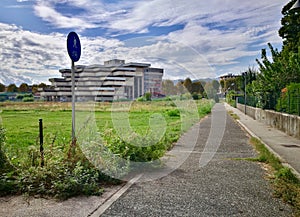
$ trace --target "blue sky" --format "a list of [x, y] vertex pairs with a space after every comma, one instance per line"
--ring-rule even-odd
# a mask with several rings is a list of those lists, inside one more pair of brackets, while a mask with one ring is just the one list
[[153, 67], [161, 67], [165, 69], [165, 78], [172, 79], [177, 79], [189, 77], [193, 79], [208, 78], [215, 78], [223, 74], [230, 73], [237, 74], [248, 69], [248, 67], [257, 67], [255, 59], [260, 57], [261, 49], [266, 48], [268, 41], [280, 50], [282, 42], [278, 35], [278, 29], [280, 28], [281, 8], [290, 1], [258, 0], [247, 1], [231, 0], [184, 0], [41, 0], [1, 0], [0, 13], [0, 56], [1, 60], [0, 71], [0, 82], [7, 84], [24, 82], [31, 83], [47, 82], [50, 77], [61, 77], [57, 69], [70, 67], [70, 60], [67, 54], [66, 45], [67, 34], [71, 31], [76, 31], [81, 39], [82, 51], [81, 59], [75, 64], [101, 64], [105, 61], [114, 58], [125, 59], [126, 61], [143, 62], [151, 63]]

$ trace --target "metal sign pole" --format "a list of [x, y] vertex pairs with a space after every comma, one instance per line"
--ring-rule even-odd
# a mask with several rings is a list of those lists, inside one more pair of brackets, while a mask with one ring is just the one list
[[72, 61], [71, 70], [71, 76], [72, 88], [71, 86], [72, 90], [72, 142], [75, 142], [76, 139], [75, 134], [75, 66], [74, 61]]
[[72, 61], [71, 70], [71, 79], [72, 85], [71, 89], [72, 93], [72, 144], [74, 145], [76, 144], [75, 125], [75, 98], [76, 100], [75, 91], [75, 73], [76, 71], [75, 66], [75, 62], [76, 62], [80, 59], [81, 53], [81, 47], [80, 40], [78, 36], [75, 32], [71, 32], [68, 34], [67, 41], [67, 47], [68, 53]]

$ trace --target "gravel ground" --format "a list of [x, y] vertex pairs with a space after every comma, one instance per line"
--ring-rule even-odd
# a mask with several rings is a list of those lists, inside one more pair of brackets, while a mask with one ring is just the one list
[[[288, 216], [292, 216], [291, 208], [280, 200], [272, 196], [272, 190], [270, 185], [264, 177], [265, 173], [261, 166], [257, 163], [244, 160], [237, 160], [232, 158], [237, 158], [254, 157], [256, 154], [252, 147], [248, 142], [249, 139], [244, 131], [227, 115], [226, 118], [226, 126], [223, 138], [221, 144], [213, 158], [205, 167], [199, 167], [199, 160], [203, 152], [210, 131], [212, 115], [202, 121], [200, 125], [199, 136], [194, 150], [180, 167], [168, 175], [157, 180], [153, 181], [136, 183], [111, 206], [102, 216], [202, 216]], [[217, 108], [223, 112], [225, 109], [223, 105], [217, 104]], [[187, 132], [185, 138], [192, 138]], [[213, 115], [219, 115], [214, 112]]]

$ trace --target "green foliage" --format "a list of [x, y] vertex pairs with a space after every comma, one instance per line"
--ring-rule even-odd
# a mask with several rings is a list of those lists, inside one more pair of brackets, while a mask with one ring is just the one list
[[145, 93], [145, 100], [147, 101], [151, 101], [152, 94], [150, 92], [146, 92], [148, 93]]
[[212, 83], [213, 88], [217, 91], [219, 90], [220, 84], [217, 80], [213, 80]]
[[34, 98], [32, 97], [25, 97], [21, 100], [24, 102], [33, 102], [34, 100]]
[[6, 88], [4, 84], [0, 83], [0, 92], [5, 92]]
[[[268, 60], [266, 50], [262, 50], [262, 61], [257, 61], [260, 67], [260, 72], [257, 76], [257, 80], [253, 82], [253, 91], [258, 99], [262, 108], [269, 108], [274, 109], [276, 104], [277, 99], [280, 97], [280, 93], [283, 88], [294, 82], [300, 83], [300, 49], [298, 53], [289, 52], [285, 51], [280, 53], [276, 50], [275, 51], [269, 43], [269, 47], [272, 55], [272, 61]], [[275, 101], [271, 106], [267, 103], [271, 101]]]
[[[46, 163], [44, 167], [39, 167], [37, 163], [32, 163], [33, 165], [28, 166], [31, 162], [32, 159], [28, 158], [28, 165], [22, 165], [22, 168], [11, 171], [2, 172], [0, 176], [0, 195], [12, 194], [24, 194], [31, 195], [50, 196], [65, 199], [77, 195], [98, 195], [102, 193], [101, 182], [109, 179], [98, 170], [88, 163], [79, 150], [77, 155], [70, 158], [65, 155], [59, 158], [55, 158], [55, 157], [47, 159]], [[35, 161], [37, 161], [36, 149], [31, 148], [29, 153], [35, 153]]]
[[253, 91], [258, 100], [258, 105], [262, 108], [275, 109], [276, 102], [280, 96], [280, 91], [291, 83], [300, 83], [300, 52], [299, 48], [300, 26], [300, 13], [296, 10], [290, 10], [296, 0], [292, 0], [283, 7], [282, 11], [283, 17], [281, 22], [282, 26], [279, 31], [279, 35], [283, 38], [283, 47], [281, 53], [276, 49], [274, 49], [270, 43], [268, 44], [272, 59], [269, 61], [266, 48], [262, 50], [261, 61], [257, 60], [261, 72], [258, 74], [257, 79], [253, 84]]
[[0, 175], [4, 172], [13, 171], [14, 168], [13, 167], [10, 163], [5, 153], [4, 148], [5, 143], [6, 139], [6, 133], [5, 129], [1, 126], [0, 127]]
[[79, 195], [98, 195], [102, 193], [102, 189], [99, 183], [103, 182], [103, 175], [99, 171], [94, 168], [90, 166], [82, 165], [82, 161], [78, 161], [76, 165], [72, 166], [66, 162], [55, 162], [49, 163], [44, 167], [31, 167], [27, 169], [23, 170], [18, 170], [17, 173], [6, 173], [1, 178], [2, 183], [7, 182], [9, 186], [14, 187], [13, 192], [14, 193], [25, 193], [29, 195], [34, 195], [53, 196], [61, 199], [65, 199], [72, 196]]
[[14, 174], [14, 169], [12, 165], [10, 164], [8, 159], [3, 149], [4, 144], [6, 140], [5, 131], [5, 130], [1, 125], [0, 130], [0, 196], [4, 196], [15, 191], [15, 182], [8, 177], [11, 177], [11, 175], [6, 176], [8, 175], [5, 174]]
[[192, 93], [192, 82], [190, 78], [186, 78], [183, 83], [183, 85], [189, 93]]
[[290, 10], [296, 1], [297, 0], [292, 0], [285, 5], [282, 10], [283, 17], [281, 21], [282, 26], [279, 31], [279, 35], [283, 40], [283, 50], [287, 50], [293, 52], [298, 52], [300, 33], [300, 16], [299, 11], [295, 10]]
[[118, 136], [114, 131], [109, 130], [104, 133], [103, 137], [106, 142], [106, 146], [110, 151], [124, 159], [129, 159], [130, 161], [141, 162], [148, 162], [156, 160], [163, 156], [163, 155], [167, 149], [169, 144], [165, 143], [165, 139], [156, 143], [157, 144], [152, 144], [152, 138], [147, 137], [143, 137], [131, 138], [134, 140], [131, 142], [125, 141]]
[[168, 110], [167, 112], [168, 116], [173, 117], [180, 117], [180, 111], [177, 109], [171, 109], [173, 110]]
[[31, 93], [27, 93], [23, 94], [18, 94], [16, 97], [16, 99], [21, 101], [24, 102], [33, 102], [34, 100], [33, 94]]
[[195, 94], [195, 93], [201, 95], [203, 94], [204, 90], [203, 83], [200, 81], [194, 81], [192, 84], [192, 93]]
[[29, 91], [29, 87], [28, 84], [24, 83], [22, 83], [19, 87], [19, 92], [24, 92], [22, 93], [27, 92]]
[[215, 103], [215, 101], [211, 100], [199, 100], [198, 102], [197, 100], [198, 106], [198, 113], [200, 118], [203, 117], [211, 112], [211, 110]]
[[224, 80], [221, 80], [220, 83], [221, 87], [223, 92], [234, 91], [238, 92], [239, 91], [241, 90], [240, 83], [241, 85], [241, 78], [239, 77], [231, 77], [233, 78], [228, 78]]
[[198, 94], [194, 92], [192, 95], [192, 98], [195, 100], [197, 100], [201, 98], [202, 97]]
[[236, 107], [236, 95], [235, 91], [229, 91], [226, 95], [226, 102], [231, 105], [231, 106]]
[[293, 114], [300, 115], [300, 98], [299, 100], [300, 94], [300, 83], [292, 83], [282, 90], [284, 91], [282, 92], [280, 97], [277, 102], [276, 109], [277, 111], [284, 112], [291, 114]]
[[18, 92], [18, 87], [14, 84], [10, 84], [9, 86], [8, 84], [7, 91], [8, 92]]
[[175, 85], [174, 87], [174, 82], [171, 80], [163, 80], [162, 85], [162, 93], [166, 95], [166, 96], [175, 95], [176, 95], [177, 91]]
[[136, 99], [137, 102], [142, 102], [151, 101], [152, 94], [149, 92], [148, 92], [143, 95], [145, 96], [142, 96]]
[[141, 102], [142, 102], [146, 101], [145, 97], [142, 96], [138, 98], [137, 97], [136, 101]]

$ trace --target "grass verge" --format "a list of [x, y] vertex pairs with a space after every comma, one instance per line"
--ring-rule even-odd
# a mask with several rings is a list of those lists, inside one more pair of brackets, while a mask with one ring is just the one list
[[231, 110], [229, 110], [228, 113], [233, 119], [238, 120], [240, 119], [238, 115], [236, 114]]
[[271, 173], [270, 178], [272, 185], [274, 189], [274, 193], [275, 197], [283, 199], [283, 201], [291, 205], [295, 212], [295, 216], [300, 216], [300, 182], [298, 178], [292, 173], [291, 169], [282, 165], [279, 159], [272, 154], [258, 139], [251, 137], [250, 142], [255, 148], [259, 153], [258, 157], [246, 159], [248, 160], [255, 161], [263, 163], [268, 164], [271, 168], [269, 172]]

